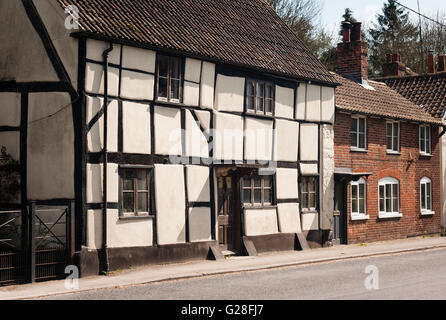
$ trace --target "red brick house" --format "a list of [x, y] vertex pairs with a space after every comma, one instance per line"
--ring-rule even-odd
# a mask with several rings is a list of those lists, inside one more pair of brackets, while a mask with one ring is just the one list
[[441, 158], [440, 129], [442, 122], [428, 113], [421, 107], [403, 97], [383, 83], [369, 80], [367, 75], [368, 65], [366, 42], [361, 39], [361, 23], [355, 23], [352, 29], [346, 24], [344, 28], [343, 42], [338, 45], [338, 73], [333, 75], [341, 85], [336, 90], [336, 119], [334, 129], [335, 157], [335, 212], [334, 243], [359, 243], [404, 238], [422, 235], [439, 234], [441, 230]]

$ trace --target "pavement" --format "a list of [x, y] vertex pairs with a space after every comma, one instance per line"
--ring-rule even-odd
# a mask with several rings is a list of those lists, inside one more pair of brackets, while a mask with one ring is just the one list
[[179, 264], [150, 266], [121, 271], [113, 272], [106, 276], [95, 276], [79, 279], [79, 289], [65, 289], [65, 280], [52, 281], [48, 282], [5, 287], [0, 288], [0, 300], [13, 300], [41, 298], [50, 296], [85, 292], [93, 290], [118, 288], [176, 280], [197, 278], [210, 276], [276, 269], [346, 260], [389, 255], [446, 248], [446, 237], [422, 237], [416, 238], [367, 244], [341, 246], [303, 251], [296, 251], [265, 254], [254, 257], [234, 257], [220, 261], [195, 261]]

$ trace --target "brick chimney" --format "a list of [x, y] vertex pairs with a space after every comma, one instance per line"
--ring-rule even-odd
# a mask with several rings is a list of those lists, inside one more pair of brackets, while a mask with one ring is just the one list
[[361, 83], [368, 80], [368, 50], [367, 43], [362, 38], [361, 27], [362, 23], [360, 22], [353, 23], [353, 27], [349, 22], [343, 22], [343, 39], [342, 43], [339, 43], [337, 49], [337, 56], [338, 56], [336, 73]]
[[434, 53], [433, 51], [429, 51], [428, 56], [428, 74], [435, 74], [436, 72], [436, 67]]
[[438, 56], [438, 72], [446, 72], [446, 56], [443, 54]]
[[383, 65], [382, 70], [383, 68], [383, 76], [386, 77], [393, 77], [391, 76], [398, 77], [405, 76], [406, 74], [406, 66], [402, 63], [401, 62], [401, 58], [399, 54], [387, 54], [387, 62]]

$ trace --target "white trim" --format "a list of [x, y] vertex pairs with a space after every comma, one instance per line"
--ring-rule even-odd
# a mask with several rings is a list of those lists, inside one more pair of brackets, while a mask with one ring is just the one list
[[[362, 178], [361, 178], [357, 181], [351, 182], [350, 185], [350, 210], [352, 217], [355, 216], [366, 216], [367, 210], [367, 185], [366, 181]], [[359, 197], [360, 199], [359, 192], [360, 188], [359, 187], [362, 183], [364, 186], [364, 212], [353, 212], [353, 197], [352, 193], [353, 189], [353, 186], [357, 186], [357, 190], [358, 194], [357, 195], [357, 199], [358, 211], [360, 210], [359, 205]]]
[[393, 189], [395, 184], [399, 185], [398, 186], [398, 209], [399, 211], [401, 207], [400, 188], [400, 182], [396, 179], [391, 177], [387, 177], [380, 180], [379, 179], [378, 186], [378, 209], [379, 215], [378, 213], [379, 218], [393, 218], [400, 217], [404, 216], [398, 211], [386, 212], [388, 211], [381, 211], [380, 204], [381, 197], [380, 196], [380, 187], [384, 186], [384, 206], [386, 206], [386, 187], [387, 185], [391, 185], [390, 198], [391, 208], [393, 211]]
[[351, 219], [352, 221], [356, 221], [369, 220], [370, 218], [370, 216], [365, 214], [351, 214]]
[[[366, 152], [368, 151], [367, 144], [367, 117], [360, 115], [353, 115], [352, 114], [351, 119], [356, 119], [357, 131], [355, 131], [356, 135], [356, 146], [351, 146], [351, 140], [350, 142], [351, 150], [357, 152]], [[359, 145], [360, 145], [359, 140], [360, 135], [359, 128], [359, 119], [364, 119], [364, 148], [360, 148]], [[351, 139], [351, 133], [352, 135], [351, 127], [351, 123], [350, 126], [350, 141]]]
[[395, 218], [399, 218], [403, 217], [403, 214], [401, 213], [387, 213], [379, 212], [378, 218], [379, 217], [381, 219], [388, 219]]
[[[388, 154], [401, 154], [401, 125], [399, 121], [386, 121], [385, 135], [386, 139], [386, 149]], [[387, 126], [390, 124], [392, 124], [392, 149], [389, 149], [387, 143], [387, 138], [389, 137], [387, 134]], [[393, 144], [394, 140], [394, 125], [397, 124], [398, 124], [398, 137], [397, 135], [398, 140], [397, 144], [398, 144], [397, 148], [398, 150], [397, 151], [393, 150], [394, 146]]]
[[[419, 144], [419, 149], [420, 155], [425, 156], [432, 156], [432, 131], [431, 126], [427, 125], [420, 125], [419, 128], [419, 140], [418, 138]], [[425, 131], [424, 144], [425, 142], [425, 150], [427, 149], [427, 143], [429, 143], [429, 148], [430, 152], [428, 154], [428, 152], [421, 150], [421, 131], [422, 127]], [[429, 131], [429, 135], [426, 135], [427, 131], [428, 131]], [[428, 130], [427, 130], [426, 129], [430, 129]]]
[[[427, 177], [423, 177], [420, 181], [420, 192], [419, 190], [420, 198], [420, 207], [421, 215], [432, 215], [433, 203], [432, 197], [433, 199], [432, 190], [432, 181], [431, 179]], [[429, 205], [430, 209], [423, 209], [422, 206], [422, 197], [423, 197], [421, 189], [422, 185], [424, 185], [426, 186], [425, 191], [427, 191], [427, 189], [426, 190], [428, 183], [430, 186], [430, 191], [429, 189], [430, 198]], [[427, 206], [427, 192], [425, 194], [425, 203]]]
[[435, 212], [434, 211], [426, 210], [422, 210], [420, 214], [420, 215], [425, 216], [430, 216], [435, 215]]

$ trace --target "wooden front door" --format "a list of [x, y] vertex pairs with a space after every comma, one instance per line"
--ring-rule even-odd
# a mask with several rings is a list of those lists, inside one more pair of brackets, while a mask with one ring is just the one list
[[237, 172], [228, 170], [221, 170], [217, 173], [218, 195], [218, 237], [220, 246], [222, 250], [229, 250], [237, 253], [240, 248], [240, 242], [241, 238], [240, 231], [240, 201], [237, 190], [239, 185]]
[[335, 197], [334, 224], [333, 245], [340, 245], [347, 244], [347, 208], [346, 204], [347, 194], [346, 195], [347, 190], [347, 186], [345, 182], [341, 181], [335, 181]]

